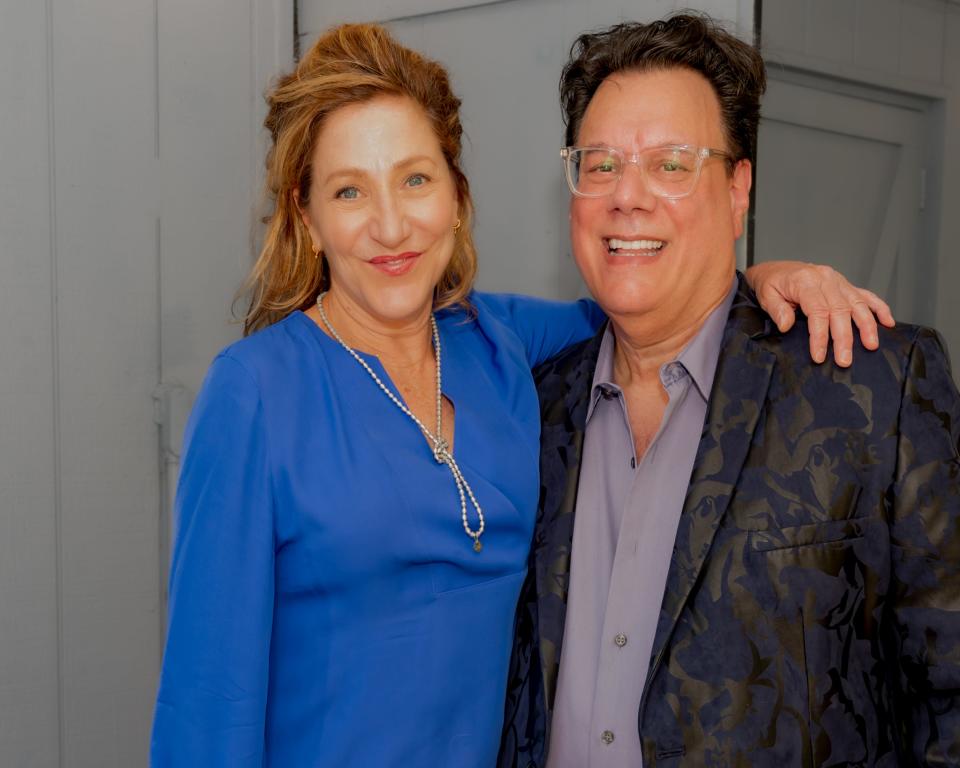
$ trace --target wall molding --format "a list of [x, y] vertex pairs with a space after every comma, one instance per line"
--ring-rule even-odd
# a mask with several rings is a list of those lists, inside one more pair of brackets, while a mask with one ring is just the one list
[[326, 3], [320, 2], [300, 3], [299, 30], [301, 36], [313, 37], [332, 25], [348, 22], [378, 22], [382, 23], [481, 6], [497, 5], [515, 0], [359, 0], [345, 17], [342, 8], [329, 8]]

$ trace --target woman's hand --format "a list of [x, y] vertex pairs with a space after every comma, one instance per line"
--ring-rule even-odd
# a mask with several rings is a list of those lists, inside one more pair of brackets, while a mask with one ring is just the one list
[[853, 335], [851, 321], [857, 325], [863, 346], [870, 350], [878, 348], [877, 321], [890, 328], [895, 324], [889, 306], [873, 292], [853, 286], [844, 276], [829, 266], [792, 261], [772, 261], [755, 265], [746, 270], [746, 279], [755, 292], [761, 306], [772, 318], [781, 332], [787, 331], [795, 322], [795, 308], [799, 307], [808, 319], [811, 358], [821, 364], [826, 358], [828, 339], [832, 337], [835, 362], [842, 367], [848, 367], [852, 361]]

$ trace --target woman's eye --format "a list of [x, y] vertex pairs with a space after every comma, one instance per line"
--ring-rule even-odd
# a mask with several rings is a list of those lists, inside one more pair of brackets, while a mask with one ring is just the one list
[[350, 186], [339, 189], [335, 194], [335, 198], [340, 199], [352, 200], [359, 197], [359, 190], [355, 187]]
[[411, 187], [416, 187], [421, 186], [428, 181], [428, 177], [423, 174], [416, 173], [410, 176], [407, 180], [407, 185]]

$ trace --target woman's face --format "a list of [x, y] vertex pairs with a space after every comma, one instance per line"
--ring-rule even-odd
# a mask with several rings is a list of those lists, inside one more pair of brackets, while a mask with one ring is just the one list
[[325, 252], [330, 272], [330, 297], [364, 321], [397, 328], [420, 319], [431, 310], [434, 289], [452, 257], [458, 208], [454, 182], [428, 118], [419, 106], [404, 96], [381, 96], [369, 101], [344, 107], [329, 115], [318, 136], [311, 160], [313, 173], [308, 204], [301, 206], [301, 214], [315, 245]]

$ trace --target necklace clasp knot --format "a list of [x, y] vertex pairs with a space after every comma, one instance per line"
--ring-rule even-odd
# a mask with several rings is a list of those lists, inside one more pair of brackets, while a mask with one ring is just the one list
[[446, 440], [442, 438], [434, 441], [433, 450], [433, 455], [438, 464], [448, 464], [450, 457], [449, 446]]

